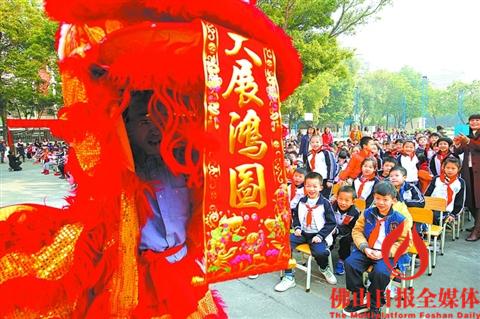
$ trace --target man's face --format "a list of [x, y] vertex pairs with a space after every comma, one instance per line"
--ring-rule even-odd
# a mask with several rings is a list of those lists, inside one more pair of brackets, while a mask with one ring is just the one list
[[128, 108], [128, 120], [126, 124], [127, 133], [129, 137], [131, 144], [143, 150], [148, 155], [152, 155], [159, 154], [159, 144], [161, 140], [160, 133], [158, 129], [151, 120], [148, 113], [148, 101], [146, 101], [145, 96], [141, 96], [133, 95]]

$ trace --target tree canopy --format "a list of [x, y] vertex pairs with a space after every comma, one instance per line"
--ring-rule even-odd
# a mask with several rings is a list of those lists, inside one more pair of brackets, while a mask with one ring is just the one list
[[58, 77], [54, 45], [55, 32], [58, 26], [46, 18], [42, 10], [42, 2], [37, 0], [2, 0], [0, 4], [0, 111], [5, 135], [5, 120], [8, 114], [23, 118], [28, 118], [34, 116], [40, 116], [45, 113], [55, 113], [53, 107], [60, 104], [60, 94], [53, 95], [58, 91], [57, 84], [50, 80]]
[[295, 45], [299, 52], [303, 63], [303, 83], [297, 90], [283, 105], [283, 112], [290, 127], [302, 121], [304, 113], [314, 113], [314, 124], [331, 124], [341, 122], [350, 117], [353, 107], [354, 80], [357, 69], [352, 59], [353, 53], [349, 50], [343, 48], [338, 44], [337, 37], [342, 34], [354, 33], [356, 27], [365, 23], [384, 7], [392, 2], [390, 0], [259, 0], [257, 5], [292, 37]]

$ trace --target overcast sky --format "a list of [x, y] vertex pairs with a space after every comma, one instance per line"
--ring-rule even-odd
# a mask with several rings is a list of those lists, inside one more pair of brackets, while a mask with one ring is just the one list
[[428, 77], [432, 85], [443, 87], [456, 80], [468, 81], [480, 80], [480, 0], [394, 0], [393, 5], [386, 8], [379, 14], [380, 19], [371, 21], [366, 25], [357, 29], [356, 35], [341, 37], [340, 41], [343, 46], [354, 48], [360, 61], [366, 64], [370, 70], [385, 69], [392, 71], [398, 71], [403, 65], [408, 65]]

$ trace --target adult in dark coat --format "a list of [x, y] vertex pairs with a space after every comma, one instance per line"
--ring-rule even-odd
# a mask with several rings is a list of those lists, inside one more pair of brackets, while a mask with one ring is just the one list
[[474, 114], [469, 117], [470, 134], [467, 136], [461, 134], [454, 138], [455, 146], [455, 153], [458, 154], [464, 153], [464, 157], [462, 165], [462, 176], [466, 183], [466, 205], [475, 218], [475, 224], [470, 235], [466, 240], [469, 241], [476, 241], [480, 239], [480, 114]]
[[314, 128], [312, 127], [308, 127], [307, 132], [308, 133], [302, 136], [299, 151], [301, 155], [302, 153], [303, 162], [303, 164], [306, 168], [306, 164], [308, 159], [309, 148], [309, 144], [310, 140], [314, 133]]

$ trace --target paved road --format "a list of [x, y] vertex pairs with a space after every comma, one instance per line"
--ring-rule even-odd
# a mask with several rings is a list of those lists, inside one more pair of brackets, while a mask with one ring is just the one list
[[[415, 308], [400, 308], [395, 306], [395, 299], [390, 310], [391, 318], [450, 318], [471, 318], [480, 319], [480, 303], [472, 309], [468, 307], [462, 308], [461, 302], [462, 290], [472, 288], [476, 289], [476, 297], [480, 300], [480, 242], [469, 243], [464, 240], [467, 232], [462, 232], [460, 240], [452, 242], [450, 233], [447, 233], [446, 254], [438, 257], [437, 265], [431, 277], [425, 275], [415, 281], [414, 296]], [[332, 287], [319, 278], [317, 271], [312, 283], [311, 293], [304, 292], [305, 275], [297, 271], [297, 287], [282, 293], [277, 293], [272, 289], [279, 279], [278, 273], [263, 274], [257, 280], [243, 279], [233, 280], [213, 285], [221, 294], [226, 304], [228, 312], [231, 318], [318, 318], [322, 319], [333, 318], [340, 318], [340, 311], [333, 308], [330, 300], [332, 293]], [[40, 173], [41, 167], [27, 161], [24, 165], [24, 170], [20, 172], [8, 172], [7, 164], [0, 164], [0, 207], [16, 203], [45, 203], [52, 206], [60, 207], [65, 203], [63, 199], [68, 193], [69, 187], [68, 182], [52, 175], [45, 176]], [[459, 305], [451, 308], [440, 307], [440, 291], [451, 287], [451, 293], [457, 288], [457, 295], [451, 300], [458, 301]], [[425, 300], [418, 296], [426, 288], [438, 296], [432, 297], [432, 305], [438, 308], [425, 309], [419, 308]], [[339, 276], [336, 288], [345, 288], [344, 276]], [[472, 222], [468, 222], [466, 226], [470, 226]], [[334, 262], [337, 254], [334, 253]]]

